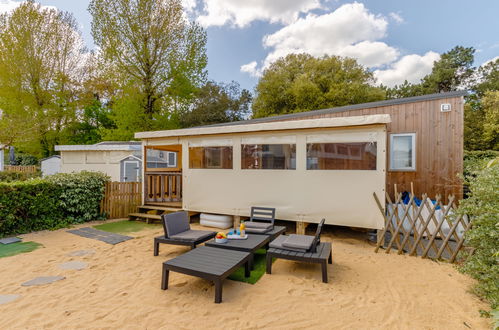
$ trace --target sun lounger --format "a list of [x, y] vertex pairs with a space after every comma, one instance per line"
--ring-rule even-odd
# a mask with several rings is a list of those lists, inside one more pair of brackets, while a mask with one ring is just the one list
[[162, 221], [164, 232], [164, 236], [159, 236], [154, 239], [154, 256], [157, 256], [159, 252], [159, 244], [161, 243], [166, 244], [190, 246], [192, 250], [199, 244], [209, 240], [215, 237], [216, 232], [212, 231], [196, 230], [190, 229], [188, 212], [183, 212], [178, 212], [162, 215]]
[[240, 267], [244, 265], [245, 269], [245, 277], [250, 277], [250, 265], [251, 253], [217, 248], [215, 247], [201, 246], [201, 247], [183, 254], [173, 259], [167, 261], [163, 263], [161, 290], [168, 290], [169, 272], [172, 271], [202, 278], [214, 282], [215, 286], [215, 303], [220, 303], [222, 300], [222, 287], [224, 279], [226, 278]]
[[299, 235], [281, 235], [271, 242], [269, 250], [267, 251], [266, 260], [267, 264], [266, 270], [267, 274], [271, 274], [272, 268], [272, 258], [278, 258], [313, 263], [320, 263], [322, 267], [322, 281], [327, 284], [328, 280], [327, 269], [327, 263], [332, 264], [332, 250], [330, 242], [320, 242], [320, 237], [325, 220], [323, 219], [318, 226], [315, 236]]

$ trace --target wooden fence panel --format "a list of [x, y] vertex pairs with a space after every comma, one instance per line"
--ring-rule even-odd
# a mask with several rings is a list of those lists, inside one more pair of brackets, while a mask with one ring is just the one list
[[7, 171], [13, 172], [17, 172], [34, 173], [38, 171], [38, 166], [26, 166], [8, 165], [4, 165], [4, 170]]
[[104, 197], [101, 203], [101, 212], [106, 214], [107, 218], [112, 219], [127, 218], [129, 213], [136, 212], [137, 206], [141, 205], [142, 191], [142, 182], [107, 182], [106, 184]]
[[385, 220], [384, 228], [379, 233], [375, 249], [376, 253], [381, 248], [385, 248], [385, 252], [389, 254], [392, 249], [397, 250], [398, 254], [407, 253], [412, 256], [417, 255], [425, 258], [444, 259], [454, 263], [459, 251], [463, 247], [465, 232], [471, 228], [471, 222], [466, 215], [457, 215], [456, 211], [455, 196], [449, 196], [446, 204], [438, 194], [434, 200], [429, 199], [427, 195], [423, 195], [422, 200], [417, 200], [412, 194], [407, 202], [403, 202], [402, 194], [398, 194], [393, 202], [388, 194], [386, 194], [386, 208], [383, 207], [378, 196], [374, 193], [374, 197], [379, 209]]

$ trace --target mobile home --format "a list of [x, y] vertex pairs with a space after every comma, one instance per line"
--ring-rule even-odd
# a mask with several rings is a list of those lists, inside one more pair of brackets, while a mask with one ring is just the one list
[[382, 198], [386, 192], [393, 195], [393, 185], [398, 183], [399, 191], [410, 189], [412, 183], [415, 194], [430, 193], [453, 194], [462, 197], [462, 184], [458, 175], [462, 172], [463, 140], [463, 92], [451, 92], [305, 112], [252, 120], [185, 129], [136, 133], [135, 137], [142, 140], [142, 158], [146, 160], [160, 152], [175, 152], [179, 156], [175, 168], [143, 166], [143, 201], [144, 205], [175, 206], [188, 211], [247, 216], [251, 206], [268, 206], [277, 208], [277, 218], [299, 222], [316, 222], [325, 217], [328, 224], [377, 229], [383, 227], [383, 221], [373, 196], [373, 192]]

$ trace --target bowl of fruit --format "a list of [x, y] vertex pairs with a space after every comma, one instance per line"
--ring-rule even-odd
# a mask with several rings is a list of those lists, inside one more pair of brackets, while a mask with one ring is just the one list
[[228, 240], [226, 234], [223, 232], [218, 232], [215, 237], [215, 242], [218, 243], [227, 243]]

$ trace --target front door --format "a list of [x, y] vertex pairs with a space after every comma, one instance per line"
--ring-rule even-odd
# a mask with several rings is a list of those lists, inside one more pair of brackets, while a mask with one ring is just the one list
[[124, 164], [123, 182], [135, 182], [140, 181], [139, 178], [139, 172], [140, 170], [139, 165], [139, 161], [125, 161]]

